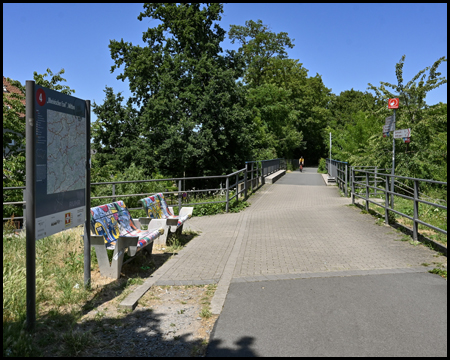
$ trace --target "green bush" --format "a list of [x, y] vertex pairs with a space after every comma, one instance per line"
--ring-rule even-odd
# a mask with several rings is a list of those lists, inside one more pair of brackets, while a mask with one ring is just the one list
[[324, 158], [320, 158], [319, 163], [318, 169], [318, 173], [325, 173], [323, 174], [327, 173], [326, 164], [326, 160]]

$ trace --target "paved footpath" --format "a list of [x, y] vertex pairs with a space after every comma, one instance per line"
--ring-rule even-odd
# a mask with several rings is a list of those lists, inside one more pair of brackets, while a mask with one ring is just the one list
[[447, 356], [447, 281], [427, 272], [433, 266], [425, 267], [422, 263], [446, 262], [446, 258], [423, 246], [413, 246], [407, 242], [398, 241], [402, 236], [390, 227], [377, 225], [373, 217], [350, 205], [350, 199], [341, 197], [337, 188], [326, 186], [316, 168], [305, 168], [303, 172], [288, 173], [274, 184], [265, 185], [248, 199], [252, 205], [243, 212], [193, 218], [186, 223], [186, 229], [201, 231], [179, 254], [167, 262], [153, 274], [153, 282], [160, 285], [174, 285], [218, 283], [211, 305], [212, 312], [220, 315], [215, 327], [208, 350], [210, 356]]

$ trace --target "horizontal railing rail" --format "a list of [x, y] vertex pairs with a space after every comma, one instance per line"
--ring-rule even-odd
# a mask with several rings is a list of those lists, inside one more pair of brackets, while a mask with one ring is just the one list
[[[443, 234], [447, 235], [447, 230], [438, 227], [432, 224], [427, 223], [420, 218], [419, 205], [421, 203], [447, 211], [447, 206], [437, 202], [447, 202], [440, 199], [435, 200], [419, 191], [421, 183], [441, 185], [447, 186], [447, 182], [427, 179], [423, 179], [377, 172], [358, 168], [352, 168], [352, 189], [351, 194], [352, 200], [352, 204], [355, 204], [355, 198], [359, 198], [365, 201], [365, 210], [369, 211], [369, 204], [374, 204], [377, 206], [384, 208], [385, 216], [385, 223], [389, 225], [389, 212], [394, 213], [413, 221], [413, 239], [417, 241], [419, 234], [418, 224], [420, 224]], [[393, 208], [394, 201], [388, 199], [394, 196], [413, 201], [413, 215], [411, 216]], [[402, 193], [397, 190], [392, 191], [390, 187], [392, 177], [398, 183], [402, 185], [397, 179], [410, 180], [414, 185], [412, 192], [408, 190], [408, 194]], [[370, 198], [371, 194], [376, 195], [376, 191], [384, 193], [384, 202], [380, 202]], [[364, 174], [364, 181], [356, 180], [355, 172]], [[385, 186], [376, 186], [370, 178], [379, 177], [378, 184], [382, 184]], [[356, 192], [356, 186], [365, 190], [362, 192]], [[404, 187], [397, 186], [404, 193]], [[423, 199], [425, 196], [427, 200]]]
[[[176, 195], [178, 199], [177, 204], [171, 204], [171, 206], [180, 208], [184, 206], [219, 203], [226, 203], [226, 211], [229, 211], [230, 201], [243, 195], [246, 199], [249, 191], [253, 192], [257, 186], [264, 184], [264, 177], [279, 169], [283, 164], [282, 159], [271, 159], [273, 160], [250, 161], [246, 162], [245, 167], [232, 173], [223, 175], [198, 176], [194, 177], [173, 177], [161, 179], [132, 180], [118, 181], [94, 182], [90, 186], [101, 186], [112, 185], [112, 191], [111, 195], [92, 196], [90, 200], [105, 199], [112, 199], [112, 201], [122, 198], [127, 198], [141, 196], [147, 196], [155, 193], [154, 191], [128, 194], [116, 194], [116, 186], [126, 184], [134, 184], [156, 182], [166, 182], [171, 181], [177, 183], [178, 187], [177, 191], [157, 191], [167, 195]], [[195, 189], [184, 190], [181, 184], [191, 180], [210, 180], [213, 179], [224, 179], [226, 184], [222, 188], [222, 181], [219, 188]], [[207, 201], [190, 203], [182, 201], [182, 193], [186, 193], [186, 199], [191, 197], [188, 195], [206, 193], [216, 195], [226, 195], [226, 199], [218, 201]], [[8, 201], [3, 203], [3, 206], [8, 205], [22, 206], [24, 211], [26, 205], [25, 194], [26, 186], [16, 186], [14, 187], [4, 187], [3, 191], [16, 190], [23, 190], [23, 201]], [[25, 222], [25, 216], [14, 216], [14, 220]], [[138, 210], [142, 207], [130, 207], [129, 210]], [[8, 221], [13, 217], [4, 217], [2, 221]], [[231, 177], [235, 177], [235, 181], [230, 181]]]

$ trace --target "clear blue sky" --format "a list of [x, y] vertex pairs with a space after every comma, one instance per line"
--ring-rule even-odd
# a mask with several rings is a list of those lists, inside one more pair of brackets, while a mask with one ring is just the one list
[[[287, 32], [296, 47], [287, 50], [289, 57], [300, 61], [309, 72], [309, 76], [320, 74], [325, 85], [335, 94], [352, 89], [366, 91], [369, 82], [376, 86], [382, 81], [396, 84], [395, 64], [406, 54], [403, 76], [405, 83], [421, 70], [431, 65], [439, 58], [447, 55], [447, 4], [266, 4], [225, 4], [220, 26], [228, 32], [230, 25], [245, 25], [246, 20], [262, 20], [274, 32]], [[115, 92], [122, 91], [126, 99], [130, 94], [127, 84], [115, 79], [119, 72], [109, 73], [113, 64], [108, 47], [110, 40], [121, 40], [144, 46], [141, 35], [147, 28], [156, 26], [158, 21], [147, 18], [140, 22], [137, 17], [143, 9], [142, 4], [42, 4], [3, 4], [3, 75], [19, 81], [24, 85], [26, 80], [32, 80], [34, 71], [43, 74], [49, 67], [55, 74], [64, 67], [67, 86], [76, 90], [74, 96], [101, 104], [104, 99], [105, 86], [113, 87]], [[447, 101], [447, 84], [430, 92], [426, 100], [429, 105]], [[222, 44], [223, 49], [238, 49], [238, 44], [231, 44], [227, 37]], [[440, 72], [447, 78], [447, 62], [438, 67]]]

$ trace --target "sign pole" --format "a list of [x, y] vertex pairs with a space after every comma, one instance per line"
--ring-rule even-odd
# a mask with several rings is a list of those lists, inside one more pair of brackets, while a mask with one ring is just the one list
[[36, 242], [35, 221], [36, 217], [35, 206], [35, 131], [35, 82], [28, 80], [26, 82], [26, 220], [26, 311], [26, 330], [33, 331], [35, 327], [36, 315], [36, 266], [35, 262], [36, 254]]
[[331, 163], [331, 158], [332, 154], [331, 156], [332, 152], [331, 154], [332, 142], [332, 137], [331, 132], [329, 133], [330, 137], [330, 161]]
[[[393, 135], [393, 143], [392, 162], [392, 169], [391, 174], [394, 175], [395, 173], [395, 139]], [[393, 210], [394, 206], [394, 193], [393, 195], [394, 189], [394, 182], [395, 180], [393, 175], [391, 178], [391, 207]], [[393, 120], [393, 131], [395, 131], [395, 121], [396, 109], [394, 109]]]
[[86, 100], [86, 166], [85, 198], [85, 215], [84, 238], [84, 282], [85, 288], [89, 288], [91, 283], [91, 274], [90, 269], [91, 265], [90, 246], [91, 248], [90, 225], [90, 169], [91, 165], [90, 144], [90, 100]]

